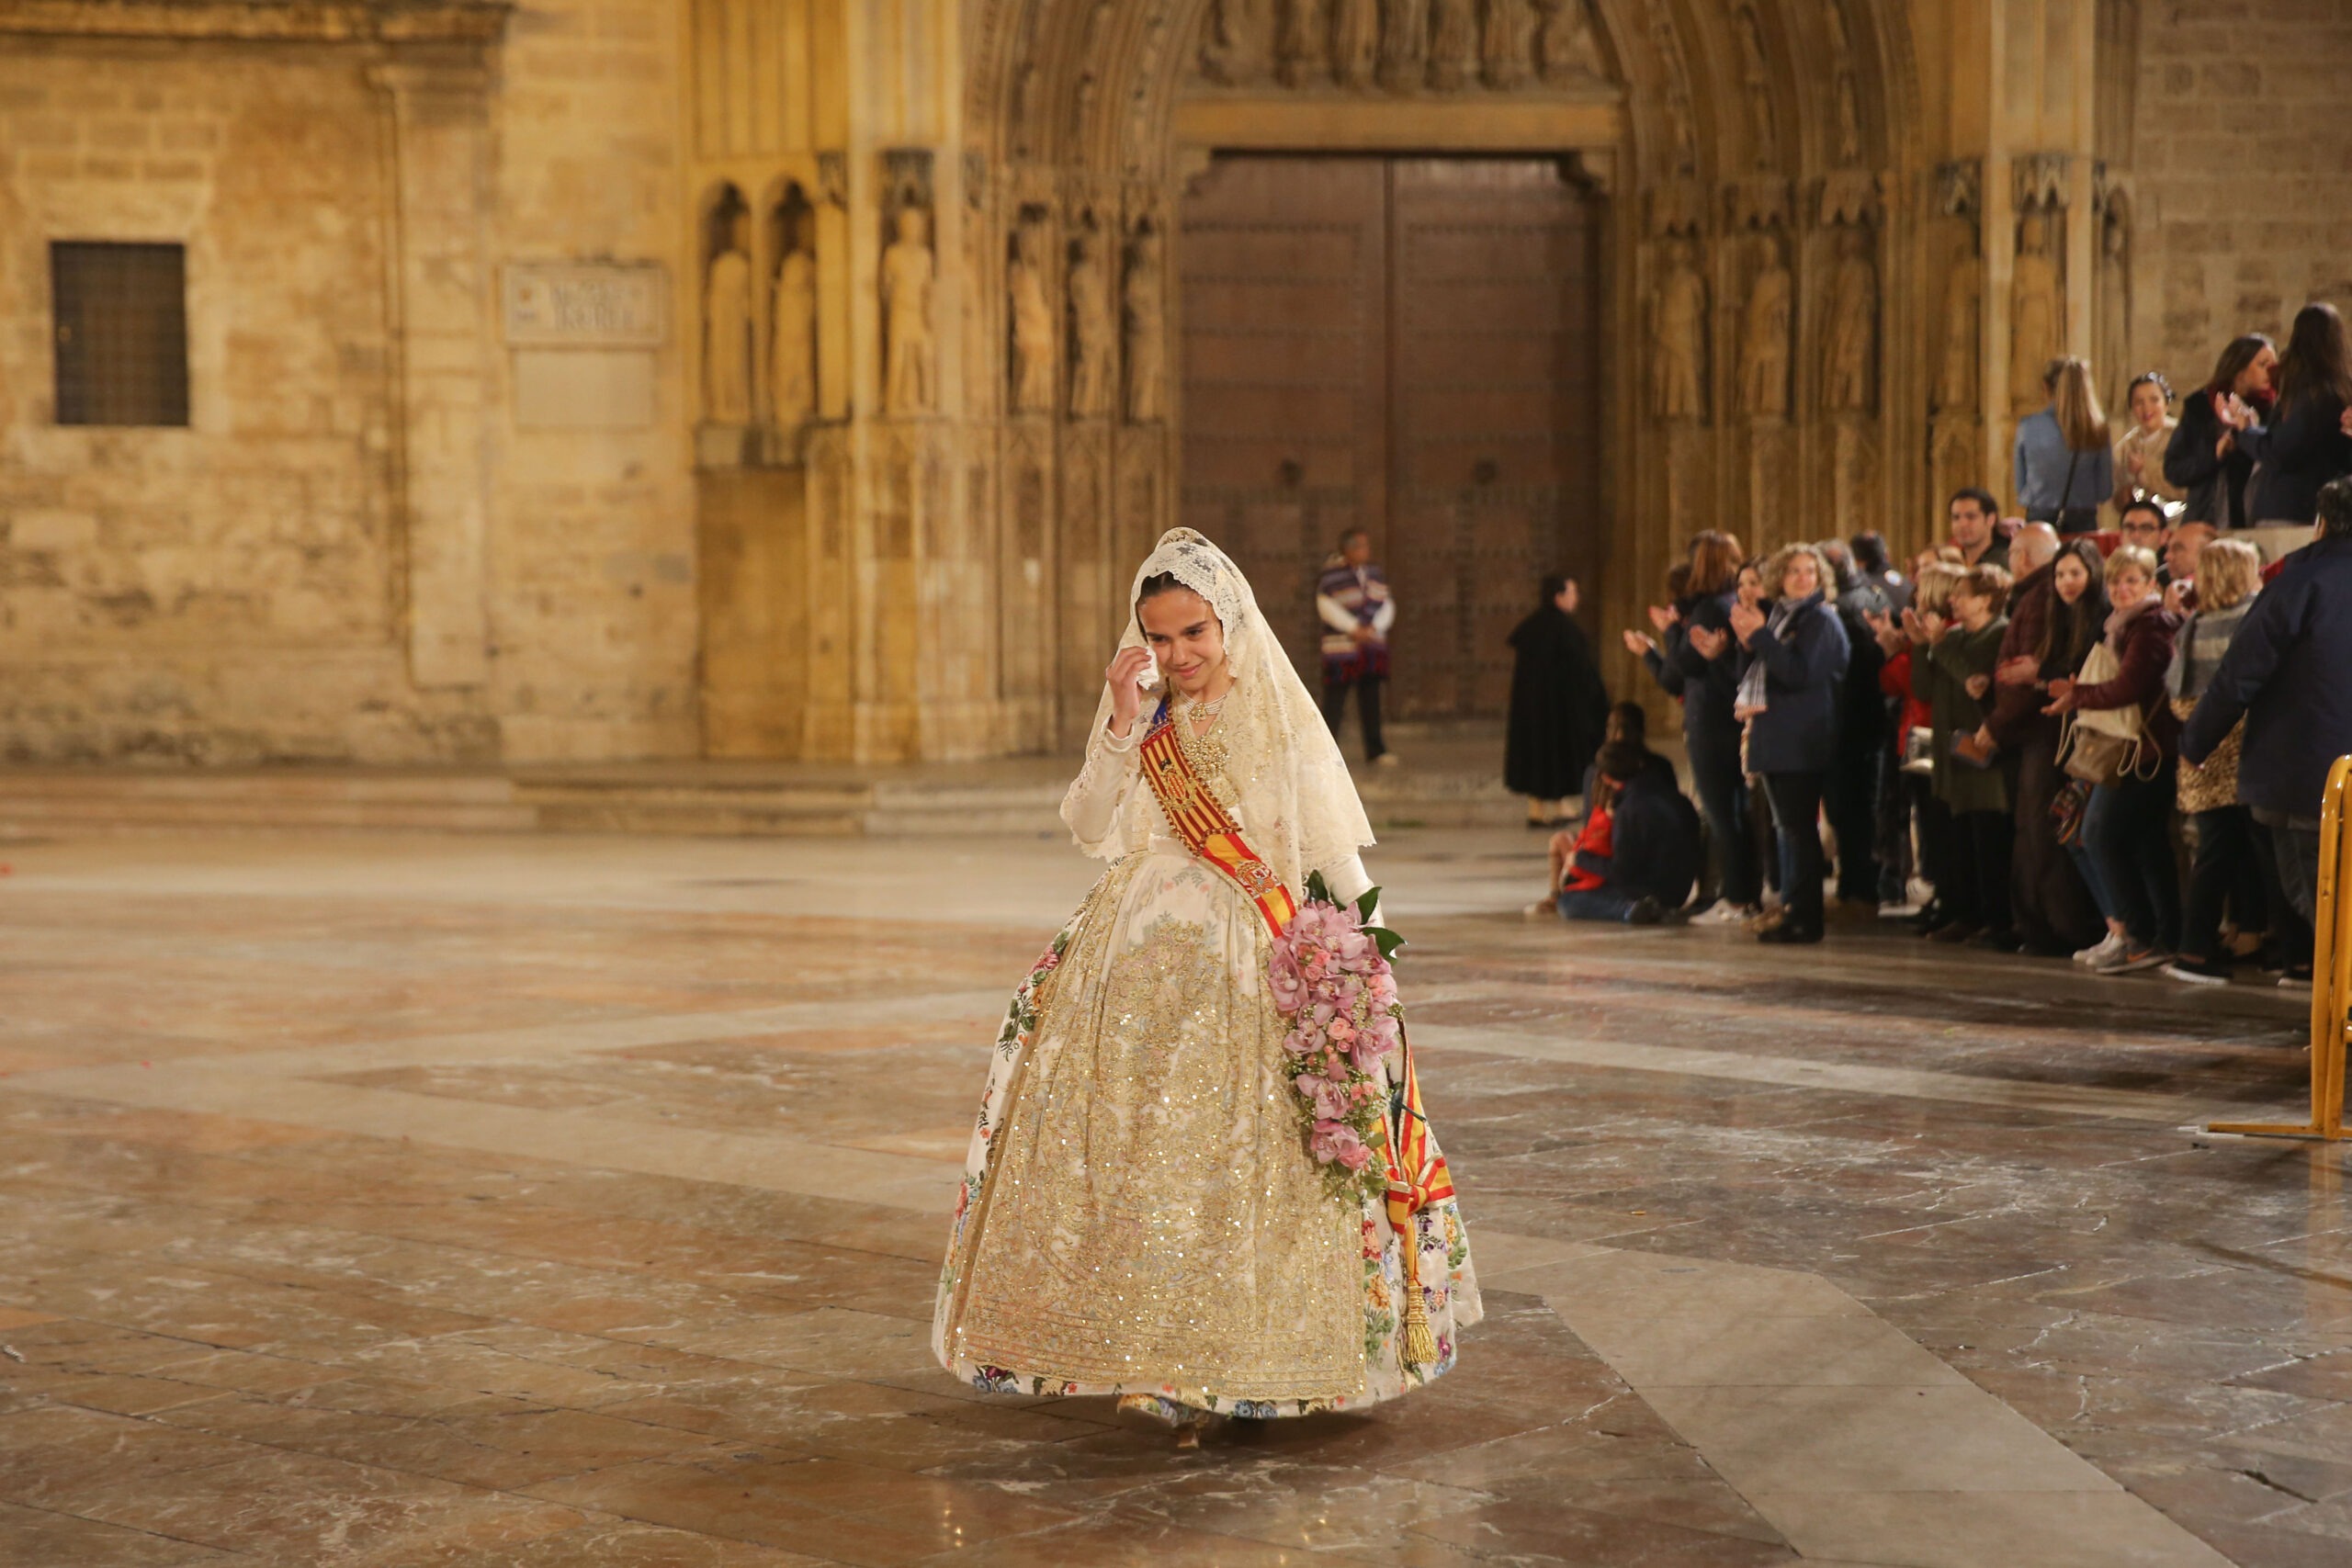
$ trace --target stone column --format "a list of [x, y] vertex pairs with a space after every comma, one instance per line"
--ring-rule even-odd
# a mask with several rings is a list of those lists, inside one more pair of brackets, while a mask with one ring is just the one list
[[486, 576], [492, 326], [487, 254], [488, 71], [469, 55], [460, 59], [401, 61], [374, 68], [370, 75], [384, 102], [396, 229], [389, 283], [397, 364], [394, 442], [395, 490], [406, 571], [402, 585], [412, 679], [422, 688], [479, 685], [488, 678], [490, 634]]

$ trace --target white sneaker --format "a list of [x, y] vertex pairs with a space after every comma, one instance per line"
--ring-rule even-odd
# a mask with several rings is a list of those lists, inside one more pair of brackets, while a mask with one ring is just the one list
[[1750, 917], [1748, 911], [1725, 900], [1719, 899], [1705, 911], [1690, 919], [1688, 923], [1693, 926], [1719, 926], [1742, 924]]
[[1401, 766], [1401, 759], [1394, 751], [1385, 751], [1374, 761], [1375, 766], [1391, 768]]
[[2078, 951], [2073, 956], [2073, 963], [2096, 967], [2102, 962], [2119, 954], [2125, 944], [2122, 938], [2110, 932], [2091, 947]]
[[2093, 973], [2104, 976], [2117, 976], [2139, 972], [2170, 964], [2173, 955], [2157, 948], [2135, 949], [2126, 942], [2107, 957], [2095, 961], [2090, 966]]

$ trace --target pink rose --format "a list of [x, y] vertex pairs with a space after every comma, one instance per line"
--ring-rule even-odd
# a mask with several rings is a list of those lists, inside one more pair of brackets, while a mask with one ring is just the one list
[[1057, 967], [1061, 954], [1049, 950], [1043, 954], [1035, 968], [1039, 971], [1050, 972]]
[[1329, 1023], [1328, 1032], [1331, 1039], [1344, 1047], [1354, 1039], [1358, 1032], [1354, 1024], [1346, 1016], [1335, 1016]]

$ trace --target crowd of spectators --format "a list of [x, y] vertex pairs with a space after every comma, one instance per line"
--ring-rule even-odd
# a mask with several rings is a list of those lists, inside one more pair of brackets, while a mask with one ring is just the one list
[[1619, 706], [1586, 790], [1583, 822], [1554, 839], [1552, 909], [1585, 919], [1742, 923], [1765, 943], [1816, 943], [1834, 925], [1904, 917], [1923, 939], [2075, 961], [2104, 976], [2157, 971], [2181, 983], [2218, 984], [2256, 966], [2309, 983], [2324, 781], [2352, 740], [2352, 344], [2335, 310], [2317, 303], [2298, 313], [2284, 353], [2258, 333], [2228, 344], [2207, 383], [2181, 399], [2154, 373], [2130, 382], [2128, 429], [2110, 425], [2079, 358], [2049, 367], [2049, 406], [2019, 423], [2014, 457], [2014, 517], [1981, 488], [1951, 496], [1942, 541], [1898, 569], [1879, 535], [1786, 546], [1758, 562], [1724, 530], [1700, 533], [1628, 648], [1679, 706], [1693, 811]]

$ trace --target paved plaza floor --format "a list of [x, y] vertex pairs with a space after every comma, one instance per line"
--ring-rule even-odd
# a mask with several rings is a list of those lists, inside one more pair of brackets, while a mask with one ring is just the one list
[[957, 1386], [928, 1356], [933, 1290], [971, 1114], [1005, 995], [1095, 873], [1067, 845], [1028, 839], [913, 841], [506, 837], [122, 839], [12, 845], [0, 884], [0, 1563], [25, 1568], [269, 1563], [756, 1568], [807, 1563], [1462, 1565], [2312, 1565], [2352, 1562], [2352, 1217], [2343, 1150], [2199, 1135], [2212, 1117], [2301, 1111], [2305, 998], [2251, 985], [2203, 989], [1928, 946], [1887, 925], [1792, 952], [1719, 930], [1576, 929], [1519, 918], [1543, 874], [1537, 837], [1517, 830], [1401, 832], [1368, 858], [1411, 945], [1400, 970], [1430, 1108], [1459, 1180], [1489, 1314], [1440, 1384], [1371, 1412], [1229, 1427], [1192, 1453], [1095, 1402], [990, 1397]]

